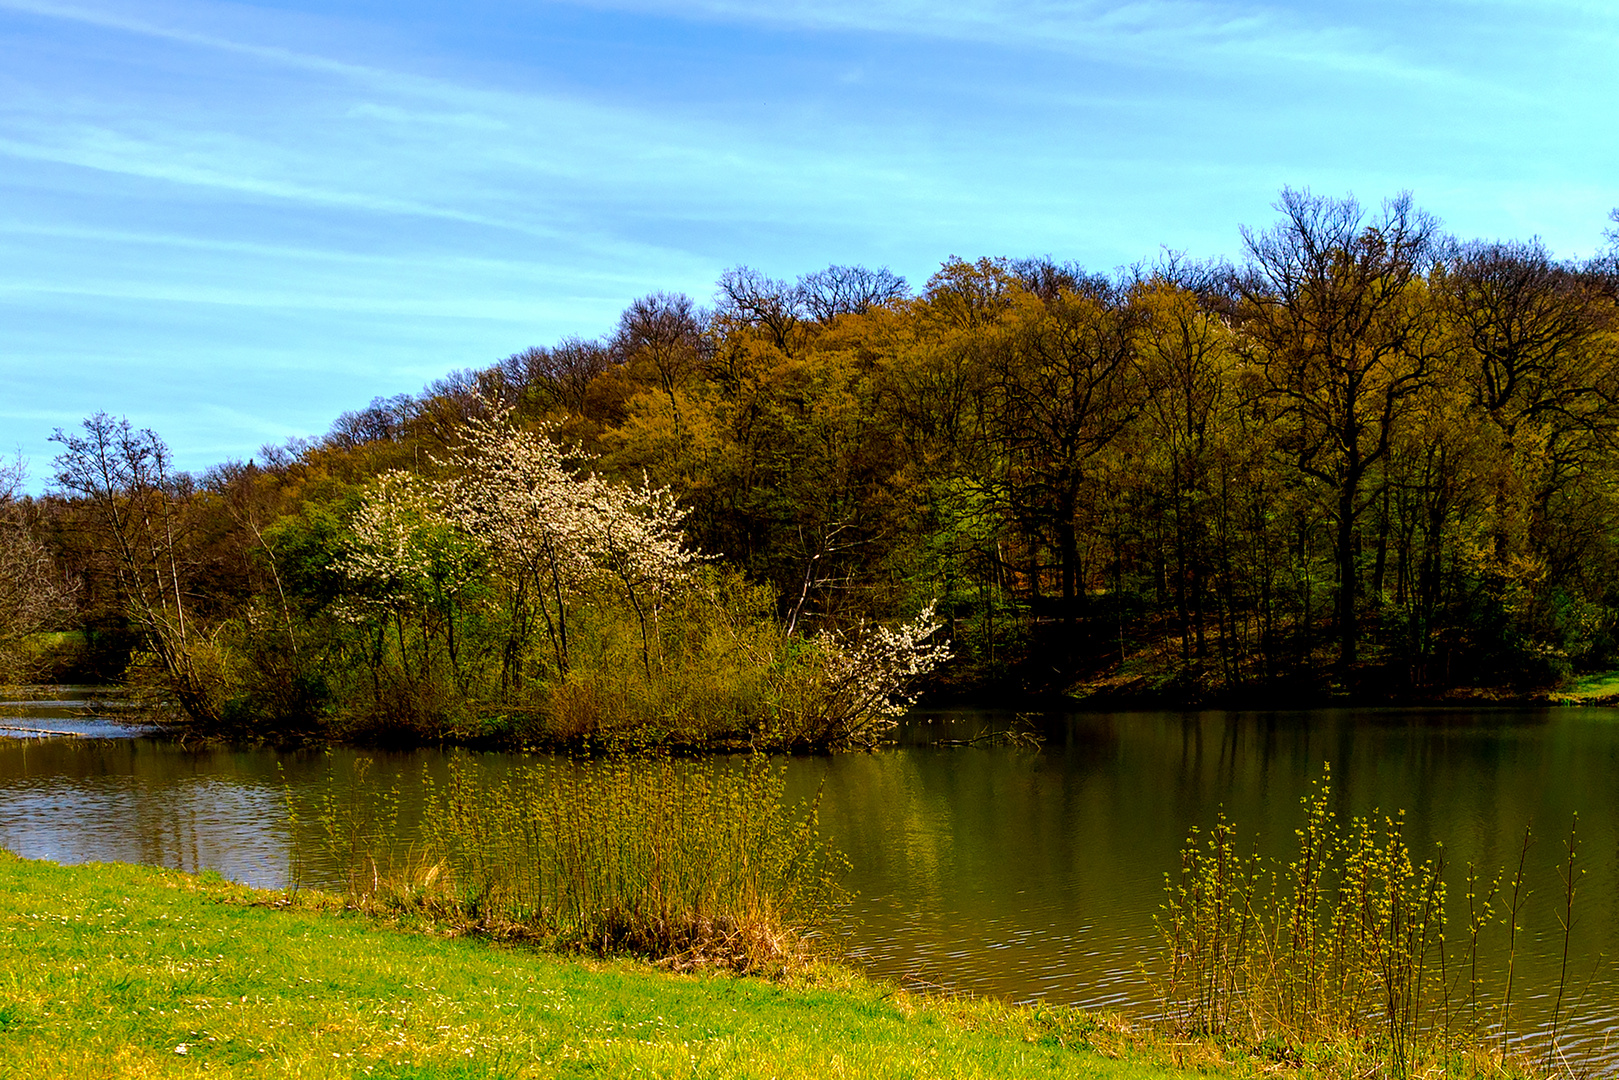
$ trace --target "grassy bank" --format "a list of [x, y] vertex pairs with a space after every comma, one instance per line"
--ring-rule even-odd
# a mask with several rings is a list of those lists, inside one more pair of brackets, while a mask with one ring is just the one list
[[1580, 705], [1610, 705], [1619, 704], [1619, 672], [1611, 671], [1584, 676], [1574, 680], [1560, 690], [1553, 692], [1550, 699], [1561, 704]]
[[[631, 961], [581, 962], [532, 951], [407, 931], [348, 913], [330, 896], [257, 892], [219, 880], [126, 865], [58, 866], [0, 856], [0, 1077], [79, 1077], [180, 1075], [346, 1077], [666, 1076], [671, 1077], [984, 1077], [1085, 1076], [1133, 1080], [1174, 1075], [1186, 1055], [1217, 1062], [1210, 1049], [1139, 1040], [1088, 1014], [913, 996], [828, 966], [775, 982], [717, 974], [675, 975]], [[1216, 1068], [1222, 1076], [1257, 1071], [1249, 1062]]]

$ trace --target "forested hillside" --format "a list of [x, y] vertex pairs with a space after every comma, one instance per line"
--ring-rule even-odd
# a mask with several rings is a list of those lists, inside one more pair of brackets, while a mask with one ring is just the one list
[[1239, 265], [1173, 258], [1106, 276], [1047, 259], [947, 261], [918, 291], [887, 271], [835, 266], [788, 283], [742, 268], [724, 274], [711, 307], [661, 292], [632, 303], [609, 336], [536, 347], [339, 418], [329, 433], [190, 476], [174, 474], [160, 438], [103, 415], [63, 433], [50, 497], [7, 500], [6, 543], [27, 547], [41, 602], [9, 648], [42, 628], [89, 633], [75, 663], [176, 700], [192, 716], [231, 730], [398, 733], [569, 742], [648, 722], [662, 741], [760, 740], [786, 746], [862, 741], [931, 666], [933, 693], [1111, 693], [1210, 701], [1321, 693], [1417, 698], [1459, 688], [1537, 688], [1614, 663], [1619, 592], [1619, 272], [1612, 257], [1578, 265], [1557, 261], [1536, 242], [1457, 243], [1402, 197], [1375, 209], [1287, 190], [1275, 225], [1247, 232]]

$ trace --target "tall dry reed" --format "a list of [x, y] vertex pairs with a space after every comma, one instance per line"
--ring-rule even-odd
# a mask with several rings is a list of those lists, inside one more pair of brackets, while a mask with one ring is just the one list
[[387, 843], [383, 818], [391, 804], [348, 818], [341, 789], [324, 803], [333, 824], [325, 832], [335, 857], [350, 863], [349, 888], [360, 902], [376, 908], [420, 910], [470, 929], [602, 954], [624, 952], [680, 965], [716, 964], [739, 970], [761, 970], [792, 963], [810, 953], [816, 936], [843, 897], [837, 881], [845, 862], [818, 833], [816, 803], [798, 809], [785, 797], [784, 767], [760, 755], [742, 759], [687, 761], [664, 756], [533, 760], [494, 778], [467, 757], [455, 758], [444, 781], [427, 778], [421, 848], [401, 855]]

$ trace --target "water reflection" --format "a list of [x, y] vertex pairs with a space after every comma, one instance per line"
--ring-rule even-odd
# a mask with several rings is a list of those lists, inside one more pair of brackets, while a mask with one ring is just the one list
[[12, 700], [0, 700], [0, 739], [34, 739], [64, 737], [123, 738], [151, 730], [145, 726], [120, 721], [119, 714], [128, 711], [122, 702], [108, 701], [98, 688], [77, 686], [8, 688]]
[[[864, 898], [854, 915], [856, 949], [879, 970], [1022, 999], [1141, 1005], [1143, 988], [1139, 969], [1157, 945], [1151, 916], [1162, 899], [1163, 879], [1191, 825], [1207, 826], [1221, 806], [1250, 843], [1277, 857], [1290, 851], [1302, 799], [1330, 761], [1338, 818], [1406, 809], [1405, 835], [1420, 858], [1442, 840], [1454, 901], [1468, 862], [1493, 871], [1516, 863], [1526, 823], [1536, 827], [1527, 869], [1535, 890], [1524, 916], [1516, 978], [1520, 987], [1555, 988], [1562, 941], [1552, 901], [1570, 820], [1579, 811], [1581, 881], [1568, 995], [1582, 997], [1574, 1040], [1607, 1059], [1601, 1045], [1619, 1017], [1619, 981], [1608, 963], [1619, 943], [1619, 715], [1613, 710], [1353, 711], [1285, 713], [1148, 713], [1049, 718], [1045, 752], [931, 749], [919, 742], [929, 729], [963, 739], [997, 717], [950, 715], [911, 730], [911, 745], [872, 759], [835, 759], [823, 765], [828, 793], [822, 819], [854, 858]], [[1504, 977], [1505, 930], [1495, 926], [1482, 967], [1497, 986]], [[1517, 991], [1516, 1017], [1544, 1022], [1552, 1004]], [[917, 836], [931, 841], [932, 864], [913, 857]]]
[[[1619, 981], [1606, 961], [1619, 946], [1619, 710], [1349, 711], [1120, 714], [1043, 717], [1044, 747], [937, 747], [939, 738], [967, 739], [1011, 717], [979, 712], [934, 713], [907, 724], [900, 746], [883, 752], [795, 760], [788, 775], [795, 798], [821, 797], [821, 824], [852, 861], [849, 885], [859, 894], [844, 918], [847, 945], [879, 974], [1007, 997], [1150, 1008], [1140, 970], [1157, 946], [1152, 919], [1186, 833], [1224, 808], [1248, 842], [1279, 856], [1292, 844], [1301, 799], [1330, 760], [1338, 816], [1404, 808], [1412, 850], [1421, 856], [1443, 839], [1453, 891], [1469, 861], [1492, 871], [1515, 864], [1526, 822], [1539, 835], [1528, 860], [1535, 891], [1524, 918], [1515, 978], [1521, 987], [1514, 1015], [1543, 1023], [1555, 985], [1562, 942], [1552, 904], [1562, 843], [1575, 810], [1580, 814], [1582, 881], [1573, 935], [1570, 996], [1582, 996], [1572, 1037], [1589, 1050], [1619, 1025]], [[152, 738], [0, 740], [0, 843], [29, 856], [68, 861], [130, 859], [193, 870], [207, 867], [260, 886], [284, 885], [298, 853], [310, 884], [337, 884], [340, 871], [309, 854], [313, 822], [288, 823], [287, 797], [310, 806], [354, 752], [280, 754], [267, 750], [186, 749]], [[371, 785], [401, 792], [400, 838], [408, 843], [420, 830], [422, 777], [447, 773], [446, 754], [372, 754]], [[1505, 931], [1496, 926], [1485, 957], [1493, 980], [1502, 976]], [[474, 754], [475, 765], [495, 779], [522, 759]]]

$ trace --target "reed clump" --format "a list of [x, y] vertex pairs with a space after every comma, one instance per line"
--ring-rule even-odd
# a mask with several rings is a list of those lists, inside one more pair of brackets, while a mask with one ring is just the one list
[[[1236, 829], [1222, 812], [1206, 835], [1194, 828], [1183, 851], [1178, 872], [1166, 876], [1166, 899], [1157, 920], [1165, 951], [1156, 982], [1165, 1017], [1182, 1031], [1250, 1044], [1280, 1061], [1326, 1056], [1358, 1075], [1476, 1074], [1515, 1075], [1531, 1070], [1530, 1061], [1510, 1039], [1512, 981], [1492, 1008], [1484, 1001], [1479, 966], [1480, 934], [1502, 914], [1514, 942], [1524, 889], [1522, 860], [1504, 895], [1502, 873], [1487, 877], [1471, 863], [1466, 869], [1457, 940], [1448, 938], [1444, 848], [1418, 860], [1406, 840], [1403, 813], [1338, 819], [1330, 808], [1330, 777], [1325, 773], [1306, 797], [1291, 860], [1272, 859], [1239, 847]], [[1562, 925], [1572, 920], [1572, 883]], [[1573, 832], [1566, 876], [1573, 881]]]
[[674, 968], [715, 966], [746, 973], [780, 973], [813, 957], [821, 930], [845, 898], [838, 881], [847, 863], [819, 834], [816, 802], [797, 809], [785, 796], [783, 766], [761, 755], [741, 759], [690, 761], [664, 756], [534, 760], [496, 778], [483, 774], [469, 757], [455, 758], [441, 781], [428, 776], [421, 844], [402, 851], [389, 844], [391, 804], [386, 795], [368, 800], [331, 795], [321, 812], [332, 853], [349, 864], [350, 900], [373, 914], [419, 917], [462, 931], [533, 942], [566, 951], [641, 956]]

